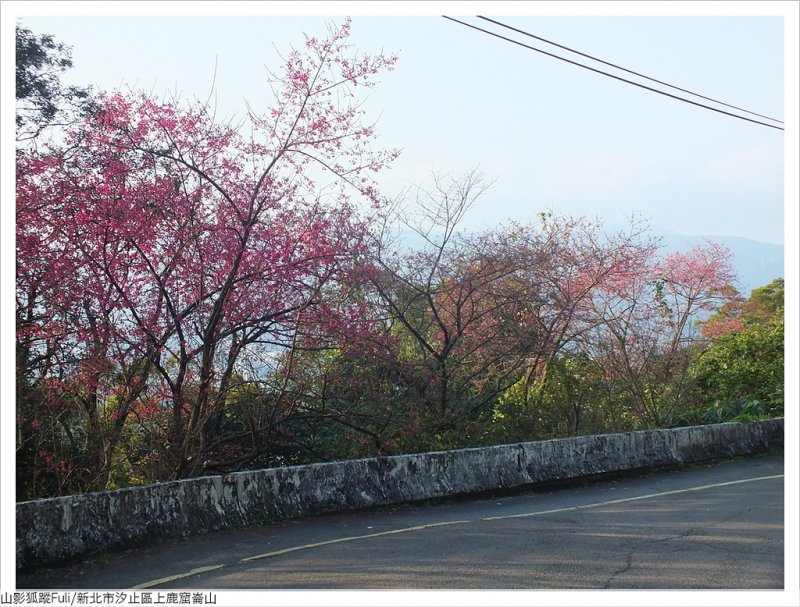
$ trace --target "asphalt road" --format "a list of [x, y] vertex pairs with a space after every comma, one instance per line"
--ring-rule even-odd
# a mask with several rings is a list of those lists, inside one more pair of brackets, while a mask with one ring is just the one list
[[43, 571], [17, 578], [17, 588], [28, 589], [302, 589], [781, 589], [784, 583], [784, 498], [783, 457], [762, 456], [743, 460], [542, 491], [332, 515], [218, 532], [95, 558], [73, 566]]

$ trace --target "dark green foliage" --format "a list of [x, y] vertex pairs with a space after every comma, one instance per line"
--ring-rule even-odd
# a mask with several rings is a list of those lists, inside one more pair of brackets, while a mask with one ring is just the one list
[[705, 401], [731, 402], [744, 399], [761, 402], [777, 413], [783, 411], [784, 391], [784, 325], [782, 317], [763, 324], [753, 324], [739, 331], [727, 334], [717, 339], [712, 347], [700, 356], [695, 366], [699, 395]]
[[17, 24], [16, 29], [16, 89], [17, 109], [16, 122], [19, 138], [34, 137], [45, 127], [53, 122], [61, 111], [69, 108], [84, 112], [91, 111], [93, 107], [88, 89], [73, 86], [63, 87], [59, 79], [60, 75], [72, 66], [71, 48], [57, 41], [50, 35], [36, 35], [30, 30]]
[[707, 406], [684, 410], [674, 419], [673, 427], [710, 424], [728, 422], [747, 422], [756, 420], [773, 418], [782, 415], [782, 409], [779, 411], [765, 402], [753, 399], [738, 399], [727, 401], [718, 401]]
[[696, 359], [693, 369], [696, 385], [694, 400], [696, 406], [683, 421], [692, 419], [722, 421], [782, 416], [784, 407], [784, 280], [778, 279], [768, 285], [754, 290], [748, 300], [723, 309], [707, 323], [712, 326], [728, 321], [735, 329], [712, 338], [712, 345]]

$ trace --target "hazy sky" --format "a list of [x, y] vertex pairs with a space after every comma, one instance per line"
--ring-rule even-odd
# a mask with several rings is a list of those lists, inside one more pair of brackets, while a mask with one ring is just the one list
[[[543, 210], [604, 217], [618, 223], [633, 212], [650, 219], [656, 227], [694, 235], [731, 235], [781, 244], [787, 225], [787, 309], [797, 311], [797, 134], [797, 2], [493, 2], [359, 3], [190, 2], [2, 2], [3, 115], [2, 284], [11, 286], [14, 274], [13, 191], [13, 30], [15, 18], [38, 34], [48, 33], [72, 47], [75, 66], [63, 81], [107, 90], [129, 85], [155, 91], [178, 90], [186, 97], [207, 97], [212, 86], [215, 62], [218, 114], [242, 116], [245, 98], [255, 107], [268, 104], [264, 66], [279, 67], [277, 52], [303, 44], [303, 33], [323, 35], [327, 18], [353, 14], [352, 43], [367, 53], [382, 49], [401, 55], [394, 72], [387, 73], [365, 103], [386, 147], [402, 148], [402, 155], [381, 182], [390, 197], [409, 184], [423, 182], [432, 169], [457, 175], [477, 166], [496, 183], [467, 218], [470, 226], [494, 225], [507, 218], [525, 222]], [[685, 104], [546, 57], [443, 19], [442, 13], [456, 17], [483, 14], [548, 39], [686, 89], [787, 122], [786, 133]], [[14, 526], [12, 479], [14, 338], [13, 288], [3, 289], [3, 468], [2, 527], [8, 539]], [[798, 440], [787, 440], [787, 512], [797, 512], [798, 499], [794, 473]], [[797, 314], [788, 314], [788, 368], [797, 368]], [[2, 542], [3, 590], [12, 579], [13, 543]], [[638, 604], [639, 596], [615, 594], [592, 598], [599, 604]], [[787, 540], [796, 561], [797, 517], [787, 517]], [[588, 61], [516, 34], [515, 39], [588, 63]], [[787, 402], [797, 402], [796, 374], [787, 375]], [[787, 408], [787, 432], [797, 430], [797, 409]], [[731, 599], [705, 594], [706, 605], [726, 604]], [[474, 17], [462, 17], [475, 25], [485, 25]], [[298, 17], [269, 16], [277, 11]]]
[[[392, 196], [408, 184], [424, 182], [431, 170], [459, 174], [478, 166], [496, 184], [479, 202], [467, 220], [467, 225], [492, 225], [505, 218], [526, 221], [542, 210], [603, 216], [615, 223], [636, 212], [663, 228], [687, 234], [742, 236], [769, 242], [784, 242], [784, 133], [689, 105], [605, 77], [489, 36], [434, 15], [426, 16], [354, 16], [352, 42], [359, 50], [399, 52], [396, 70], [385, 75], [365, 103], [385, 146], [402, 148], [402, 156], [381, 179], [385, 193]], [[327, 17], [74, 16], [24, 17], [20, 21], [37, 33], [49, 33], [72, 47], [75, 66], [63, 80], [106, 90], [129, 85], [159, 92], [178, 90], [186, 97], [207, 97], [214, 81], [219, 114], [242, 116], [245, 99], [258, 108], [270, 102], [264, 83], [265, 67], [279, 67], [278, 52], [303, 44], [303, 34], [324, 35]], [[782, 17], [654, 17], [513, 16], [499, 18], [505, 23], [663, 81], [776, 119], [784, 119], [784, 46]], [[602, 69], [608, 68], [469, 16], [462, 19]], [[457, 3], [444, 6], [454, 18], [469, 12]], [[519, 3], [519, 16], [531, 7]], [[485, 6], [485, 16], [497, 17]]]

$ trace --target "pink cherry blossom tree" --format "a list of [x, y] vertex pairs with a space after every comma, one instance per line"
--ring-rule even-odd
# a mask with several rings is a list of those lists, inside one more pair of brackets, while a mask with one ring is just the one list
[[585, 342], [601, 365], [609, 383], [621, 386], [633, 416], [643, 425], [650, 427], [662, 427], [671, 423], [674, 416], [687, 401], [689, 385], [689, 370], [691, 359], [704, 344], [699, 323], [736, 296], [736, 290], [732, 287], [736, 279], [728, 249], [712, 241], [707, 241], [686, 253], [676, 252], [663, 257], [652, 256], [639, 271], [632, 273], [612, 289], [602, 291], [593, 300], [598, 316], [604, 320]]
[[398, 153], [372, 148], [376, 136], [359, 107], [356, 88], [373, 86], [376, 76], [394, 66], [396, 56], [357, 54], [348, 45], [349, 19], [323, 39], [308, 37], [304, 49], [288, 53], [281, 73], [269, 76], [275, 96], [274, 104], [264, 114], [249, 113], [248, 131], [216, 123], [207, 105], [161, 102], [141, 93], [113, 93], [99, 99], [101, 109], [80, 127], [69, 131], [63, 144], [18, 154], [17, 309], [21, 375], [58, 399], [68, 393], [80, 404], [92, 488], [104, 488], [122, 428], [144, 403], [160, 402], [164, 438], [163, 477], [179, 478], [204, 472], [204, 454], [216, 440], [228, 393], [245, 361], [257, 351], [275, 351], [291, 346], [296, 333], [320, 323], [335, 323], [348, 306], [340, 281], [364, 265], [370, 214], [378, 212], [381, 201], [374, 178]]
[[514, 291], [525, 299], [524, 306], [512, 326], [513, 336], [505, 340], [527, 345], [523, 351], [525, 356], [520, 387], [521, 406], [530, 418], [530, 432], [536, 432], [541, 392], [548, 380], [550, 366], [559, 355], [582, 350], [587, 335], [603, 323], [603, 318], [596, 307], [596, 301], [641, 273], [658, 244], [649, 234], [647, 224], [632, 217], [627, 228], [612, 232], [606, 229], [601, 220], [584, 217], [559, 216], [549, 212], [539, 214], [539, 225], [518, 226], [503, 239], [509, 255], [515, 262]]

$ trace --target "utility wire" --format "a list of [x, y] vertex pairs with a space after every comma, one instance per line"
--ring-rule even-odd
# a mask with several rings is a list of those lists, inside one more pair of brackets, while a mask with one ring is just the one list
[[783, 131], [783, 127], [778, 126], [745, 117], [700, 103], [657, 89], [626, 79], [554, 54], [523, 43], [490, 31], [445, 15], [441, 15], [446, 19], [465, 26], [528, 49], [583, 68], [650, 91], [687, 103], [736, 118], [771, 128]]
[[656, 79], [593, 56], [573, 49], [522, 30], [489, 18], [478, 15], [478, 18], [557, 47], [592, 60], [671, 88], [697, 97], [759, 117], [782, 124], [784, 124], [783, 121], [750, 111], [740, 107], [726, 103]]

